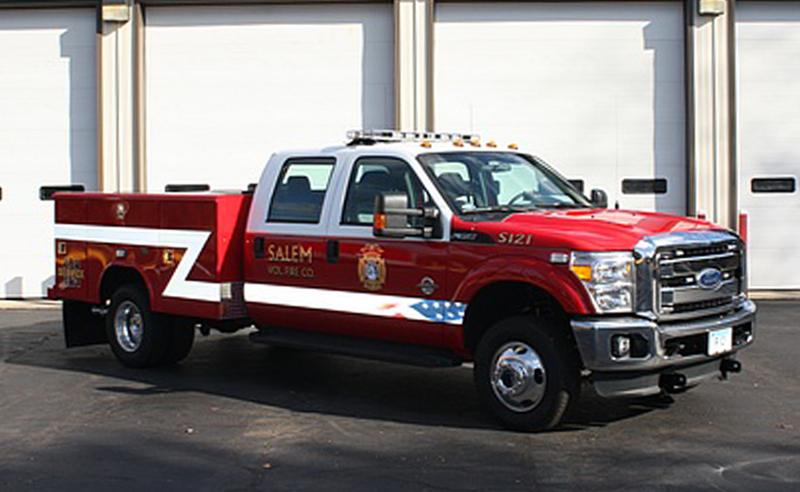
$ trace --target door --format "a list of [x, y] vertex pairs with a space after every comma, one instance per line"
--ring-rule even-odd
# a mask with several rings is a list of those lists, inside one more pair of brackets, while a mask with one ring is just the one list
[[381, 192], [402, 192], [407, 195], [409, 207], [434, 206], [431, 196], [424, 188], [411, 166], [403, 160], [395, 157], [363, 156], [354, 161], [346, 179], [346, 190], [340, 201], [341, 213], [332, 217], [338, 224], [329, 233], [329, 250], [332, 254], [326, 270], [326, 284], [340, 293], [340, 309], [348, 312], [341, 331], [354, 335], [411, 343], [437, 345], [441, 343], [443, 324], [460, 318], [459, 307], [448, 303], [447, 268], [447, 243], [439, 238], [422, 239], [409, 237], [401, 239], [376, 238], [372, 233], [374, 203], [376, 195]]
[[682, 2], [436, 2], [434, 59], [435, 81], [434, 96], [436, 125], [440, 131], [476, 131], [486, 140], [498, 139], [498, 143], [516, 143], [524, 150], [544, 159], [566, 176], [579, 181], [585, 190], [601, 188], [608, 192], [610, 206], [680, 214], [685, 214], [686, 167], [684, 137], [684, 31]]
[[748, 247], [750, 287], [756, 289], [800, 289], [800, 279], [787, 272], [786, 265], [796, 264], [800, 259], [800, 195], [797, 191], [797, 180], [800, 175], [800, 148], [797, 137], [800, 133], [800, 71], [797, 66], [800, 49], [800, 1], [788, 2], [737, 2], [738, 82], [739, 197], [741, 209], [748, 214]]
[[394, 125], [393, 24], [391, 3], [352, 3], [291, 5], [298, 2], [264, 2], [260, 5], [231, 5], [209, 6], [146, 7], [145, 39], [148, 191], [159, 192], [169, 183], [206, 183], [214, 189], [243, 189], [257, 177], [267, 158], [275, 151], [341, 142], [347, 131], [356, 128], [385, 128]]
[[[251, 316], [257, 324], [305, 329], [325, 329], [319, 322], [319, 313], [312, 311], [317, 307], [313, 301], [319, 298], [319, 282], [325, 280], [327, 266], [325, 233], [329, 219], [328, 196], [336, 165], [336, 157], [289, 157], [279, 164], [274, 177], [262, 181], [259, 186], [269, 186], [265, 204], [253, 208], [266, 211], [261, 217], [250, 217], [246, 243], [246, 277], [245, 296]], [[267, 173], [274, 171], [268, 166]]]
[[0, 18], [0, 164], [0, 231], [4, 232], [0, 246], [0, 298], [41, 298], [54, 280], [53, 202], [40, 200], [39, 191], [42, 186], [73, 184], [83, 184], [87, 190], [96, 189], [97, 164], [96, 153], [96, 83], [95, 46], [96, 14], [94, 9], [48, 10], [3, 9]]

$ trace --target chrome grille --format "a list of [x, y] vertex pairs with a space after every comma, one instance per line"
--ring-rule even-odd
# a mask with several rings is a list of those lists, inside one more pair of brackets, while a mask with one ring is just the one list
[[714, 314], [735, 308], [737, 302], [741, 299], [744, 271], [742, 259], [743, 250], [738, 239], [730, 236], [725, 240], [713, 243], [697, 244], [674, 244], [659, 248], [656, 254], [655, 285], [657, 315], [661, 318], [675, 319]]

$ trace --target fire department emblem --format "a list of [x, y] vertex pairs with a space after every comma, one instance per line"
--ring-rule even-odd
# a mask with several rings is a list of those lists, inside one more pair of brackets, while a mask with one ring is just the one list
[[386, 280], [386, 266], [385, 261], [382, 255], [383, 251], [377, 244], [368, 244], [362, 248], [359, 255], [358, 270], [360, 280], [366, 289], [373, 291], [381, 290]]
[[58, 267], [57, 274], [63, 278], [59, 288], [80, 288], [84, 275], [84, 271], [81, 264], [81, 261], [73, 259], [67, 259], [62, 266]]

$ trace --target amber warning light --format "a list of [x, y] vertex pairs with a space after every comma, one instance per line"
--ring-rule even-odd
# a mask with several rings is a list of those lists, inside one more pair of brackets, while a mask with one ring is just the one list
[[386, 214], [384, 214], [378, 213], [380, 214], [375, 214], [374, 221], [374, 228], [380, 230], [386, 229], [387, 223], [387, 219]]

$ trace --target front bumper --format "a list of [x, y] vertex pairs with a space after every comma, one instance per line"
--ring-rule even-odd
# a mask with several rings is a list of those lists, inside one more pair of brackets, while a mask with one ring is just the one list
[[[646, 395], [661, 392], [658, 382], [660, 373], [680, 370], [689, 374], [690, 385], [719, 372], [719, 360], [731, 357], [734, 353], [752, 343], [755, 326], [756, 305], [750, 300], [743, 302], [739, 309], [728, 313], [694, 320], [662, 324], [643, 318], [633, 316], [619, 317], [592, 317], [572, 320], [571, 324], [585, 368], [598, 376], [594, 378], [597, 391], [604, 396], [629, 395]], [[612, 354], [612, 338], [616, 335], [632, 336], [646, 342], [646, 351], [635, 357], [616, 358]], [[733, 346], [730, 352], [713, 356], [706, 355], [709, 332], [727, 328], [733, 328]]]

